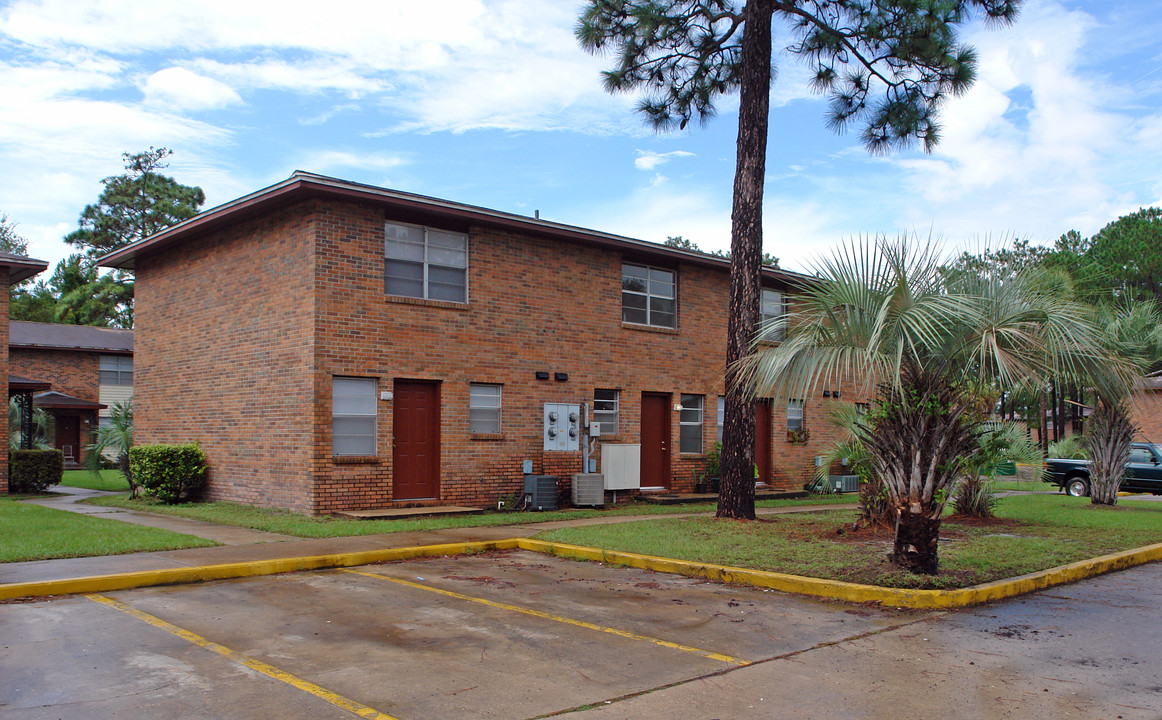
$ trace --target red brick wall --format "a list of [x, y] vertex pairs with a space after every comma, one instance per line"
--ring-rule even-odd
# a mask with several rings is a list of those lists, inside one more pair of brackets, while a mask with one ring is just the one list
[[53, 390], [85, 400], [99, 402], [99, 353], [57, 350], [18, 348], [9, 349], [9, 368], [11, 373], [32, 379], [50, 382]]
[[142, 443], [198, 441], [208, 458], [209, 498], [312, 511], [310, 468], [312, 429], [310, 425], [312, 393], [313, 216], [308, 207], [242, 223], [207, 237], [183, 243], [160, 258], [147, 256], [137, 259], [135, 338], [135, 442]]
[[1141, 441], [1155, 443], [1162, 443], [1162, 392], [1156, 391], [1143, 391], [1136, 394], [1133, 399], [1134, 421], [1138, 426], [1139, 430], [1135, 439]]
[[[621, 390], [620, 432], [605, 442], [638, 442], [642, 392], [669, 393], [674, 406], [682, 393], [704, 394], [704, 448], [711, 448], [716, 435], [716, 401], [723, 388], [728, 277], [726, 271], [677, 264], [678, 331], [651, 330], [621, 324], [621, 253], [533, 235], [518, 235], [482, 227], [447, 227], [470, 233], [469, 303], [465, 305], [387, 298], [383, 286], [384, 211], [375, 206], [322, 200], [307, 202], [138, 261], [135, 399], [139, 442], [199, 440], [209, 457], [211, 496], [318, 513], [383, 506], [392, 502], [392, 401], [378, 400], [376, 457], [337, 462], [331, 451], [331, 382], [334, 375], [376, 378], [384, 392], [398, 379], [436, 381], [440, 385], [441, 502], [488, 506], [521, 490], [523, 460], [532, 460], [534, 472], [568, 477], [581, 469], [581, 453], [542, 453], [542, 404], [591, 402], [595, 387]], [[812, 476], [812, 459], [831, 435], [824, 408], [811, 398], [805, 412], [811, 443], [793, 447], [786, 442], [785, 403], [774, 402], [773, 445], [776, 487], [796, 490]], [[503, 434], [476, 438], [468, 432], [468, 395], [470, 382], [503, 384]], [[690, 491], [704, 455], [678, 453], [679, 413], [671, 412], [673, 488]], [[535, 372], [568, 373], [568, 382], [535, 380]]]

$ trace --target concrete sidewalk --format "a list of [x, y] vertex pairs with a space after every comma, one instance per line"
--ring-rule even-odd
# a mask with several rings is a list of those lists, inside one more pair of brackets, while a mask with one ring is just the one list
[[[616, 516], [490, 527], [462, 528], [328, 538], [306, 539], [144, 512], [80, 504], [79, 500], [112, 493], [61, 486], [55, 489], [63, 496], [25, 501], [56, 509], [158, 528], [212, 540], [222, 544], [216, 547], [10, 563], [0, 564], [0, 584], [62, 580], [120, 573], [152, 571], [246, 562], [329, 555], [385, 549], [525, 537], [556, 528], [629, 522], [647, 519], [687, 517], [712, 513]], [[856, 508], [855, 504], [783, 508], [760, 508], [756, 512], [763, 515], [826, 509]]]

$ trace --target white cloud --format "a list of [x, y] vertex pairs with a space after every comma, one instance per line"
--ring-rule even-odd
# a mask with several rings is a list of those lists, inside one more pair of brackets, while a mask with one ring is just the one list
[[143, 91], [147, 103], [170, 107], [174, 109], [195, 111], [222, 108], [237, 103], [242, 103], [241, 97], [226, 84], [179, 67], [170, 67], [152, 74], [145, 81]]
[[651, 171], [672, 159], [686, 157], [695, 157], [694, 153], [686, 151], [673, 151], [662, 153], [640, 149], [636, 151], [638, 156], [634, 161], [634, 167], [640, 170]]

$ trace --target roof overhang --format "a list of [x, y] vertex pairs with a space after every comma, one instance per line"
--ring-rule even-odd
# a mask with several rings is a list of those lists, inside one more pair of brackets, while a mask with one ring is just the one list
[[48, 263], [44, 261], [0, 251], [0, 267], [6, 268], [8, 272], [8, 284], [13, 285], [35, 276], [48, 268]]
[[36, 380], [14, 375], [9, 375], [8, 380], [8, 390], [9, 396], [16, 394], [45, 391], [51, 389], [51, 383], [46, 381]]
[[109, 407], [102, 403], [85, 400], [56, 391], [36, 393], [33, 398], [34, 404], [42, 408], [49, 409], [99, 410]]
[[[653, 257], [725, 270], [729, 268], [730, 260], [704, 253], [673, 248], [650, 242], [602, 232], [374, 186], [350, 182], [297, 170], [286, 180], [209, 210], [101, 258], [98, 264], [108, 267], [133, 270], [138, 258], [160, 252], [172, 246], [298, 202], [316, 198], [339, 199], [382, 206], [388, 212], [434, 216], [448, 220], [549, 237], [554, 239], [612, 248], [646, 257]], [[765, 278], [786, 284], [811, 283], [812, 277], [764, 266], [762, 273]]]

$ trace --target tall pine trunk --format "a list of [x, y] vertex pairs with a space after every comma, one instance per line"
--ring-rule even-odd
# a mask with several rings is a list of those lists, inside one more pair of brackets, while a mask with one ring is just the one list
[[737, 158], [733, 195], [730, 292], [726, 368], [726, 385], [720, 491], [717, 517], [754, 520], [754, 446], [755, 426], [753, 402], [735, 379], [735, 364], [748, 353], [758, 319], [762, 241], [762, 213], [771, 75], [771, 19], [773, 10], [769, 0], [751, 0], [747, 3], [741, 50], [739, 126], [736, 149]]

